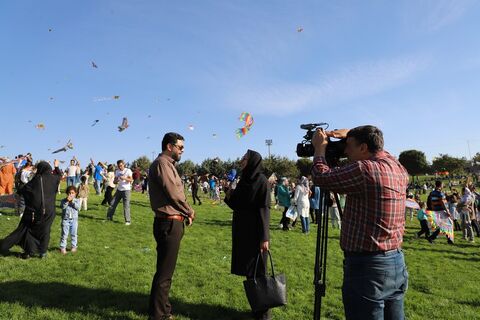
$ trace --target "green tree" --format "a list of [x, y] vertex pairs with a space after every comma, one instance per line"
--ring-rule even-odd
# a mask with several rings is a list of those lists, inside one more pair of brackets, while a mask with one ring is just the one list
[[472, 160], [474, 164], [476, 164], [474, 163], [480, 164], [480, 152], [478, 152], [473, 156]]
[[292, 160], [285, 157], [275, 156], [277, 155], [272, 155], [271, 157], [263, 160], [263, 163], [265, 171], [265, 174], [268, 178], [272, 173], [276, 173], [277, 177], [281, 177], [285, 176], [291, 178], [295, 178], [299, 177], [300, 172], [296, 165], [296, 162]]
[[311, 170], [313, 163], [313, 162], [311, 159], [307, 158], [301, 158], [296, 161], [296, 166], [301, 176], [307, 176], [311, 174]]
[[453, 157], [446, 154], [440, 154], [440, 156], [433, 159], [432, 164], [432, 168], [435, 172], [440, 171], [447, 171], [452, 174], [460, 173], [464, 173], [467, 166], [468, 162], [464, 157], [460, 158]]
[[147, 171], [151, 164], [151, 162], [148, 157], [144, 155], [138, 158], [132, 162], [132, 167], [137, 167], [142, 171]]
[[429, 165], [426, 159], [425, 153], [421, 151], [415, 150], [407, 150], [400, 153], [399, 157], [399, 161], [407, 170], [410, 175], [414, 176], [427, 173], [429, 170]]
[[224, 167], [224, 163], [221, 159], [217, 158], [208, 158], [204, 160], [203, 160], [199, 167], [197, 167], [197, 173], [202, 174], [200, 175], [207, 174], [212, 174], [216, 176], [217, 177], [221, 177], [226, 173], [226, 169]]
[[196, 172], [196, 165], [190, 160], [186, 160], [182, 162], [180, 162], [177, 166], [177, 170], [180, 176], [181, 175], [191, 175]]

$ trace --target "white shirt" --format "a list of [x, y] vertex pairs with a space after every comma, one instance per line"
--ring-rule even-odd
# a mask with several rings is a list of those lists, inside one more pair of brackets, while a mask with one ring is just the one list
[[123, 172], [117, 169], [115, 172], [115, 177], [118, 178], [117, 189], [119, 191], [124, 191], [131, 190], [132, 184], [131, 182], [128, 182], [120, 179], [120, 177], [124, 176], [125, 177], [132, 177], [132, 171], [128, 168], [124, 168]]
[[77, 172], [77, 166], [70, 166], [69, 165], [68, 170], [67, 176], [69, 177], [72, 177], [76, 176]]

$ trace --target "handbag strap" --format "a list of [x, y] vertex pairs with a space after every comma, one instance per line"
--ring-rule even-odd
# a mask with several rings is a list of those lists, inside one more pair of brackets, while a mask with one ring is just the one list
[[[270, 250], [267, 250], [267, 254], [268, 253], [271, 266], [272, 272], [272, 276], [275, 277], [275, 273], [274, 268], [272, 256]], [[254, 276], [254, 280], [256, 284], [256, 276], [257, 272], [258, 264], [259, 259], [262, 254], [263, 253], [259, 253], [257, 256], [255, 267]], [[263, 260], [263, 257], [262, 258]]]
[[43, 181], [42, 176], [40, 176], [41, 184], [41, 189], [42, 205], [42, 215], [45, 215], [45, 210], [46, 212], [45, 207], [44, 194]]

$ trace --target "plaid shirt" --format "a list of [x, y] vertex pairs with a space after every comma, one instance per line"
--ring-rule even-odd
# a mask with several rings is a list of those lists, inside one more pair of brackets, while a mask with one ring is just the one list
[[312, 172], [313, 181], [317, 185], [330, 191], [347, 195], [342, 223], [340, 244], [342, 249], [349, 252], [378, 251], [385, 251], [400, 248], [403, 241], [403, 237], [405, 221], [405, 207], [406, 191], [409, 178], [406, 170], [395, 158], [385, 151], [380, 151], [368, 160], [358, 161], [344, 167], [332, 169], [328, 166], [324, 157], [315, 157]]

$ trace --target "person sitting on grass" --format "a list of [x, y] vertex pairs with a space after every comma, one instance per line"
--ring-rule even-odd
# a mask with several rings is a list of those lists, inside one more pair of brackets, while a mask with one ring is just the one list
[[68, 237], [70, 233], [71, 239], [71, 252], [74, 253], [77, 251], [77, 240], [78, 218], [78, 214], [80, 209], [81, 203], [80, 199], [75, 198], [77, 193], [75, 186], [69, 186], [66, 190], [67, 197], [61, 200], [60, 206], [62, 209], [62, 224], [61, 222], [62, 229], [60, 243], [60, 251], [64, 256], [67, 252], [66, 249]]

